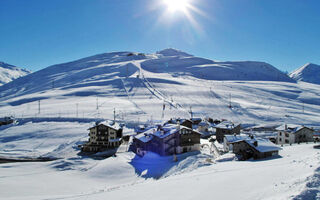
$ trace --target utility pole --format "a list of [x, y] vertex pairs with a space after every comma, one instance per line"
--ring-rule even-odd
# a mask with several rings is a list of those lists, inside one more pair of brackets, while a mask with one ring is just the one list
[[96, 110], [100, 109], [99, 108], [98, 103], [98, 96], [96, 99]]
[[116, 118], [116, 112], [114, 107], [114, 125], [116, 121], [115, 122]]
[[304, 114], [304, 103], [303, 101], [302, 110]]
[[126, 65], [126, 76], [128, 79], [128, 65]]
[[190, 106], [190, 111], [189, 112], [191, 116], [192, 119], [193, 117], [192, 106]]
[[164, 117], [165, 103], [165, 102], [163, 102], [162, 115], [162, 121]]
[[231, 101], [231, 92], [229, 95], [229, 108], [232, 108]]
[[40, 114], [40, 100], [38, 100], [38, 114]]
[[76, 118], [78, 118], [78, 103], [76, 103]]

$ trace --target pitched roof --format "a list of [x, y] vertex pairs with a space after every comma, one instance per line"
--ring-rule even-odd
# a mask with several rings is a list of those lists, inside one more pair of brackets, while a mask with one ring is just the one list
[[89, 128], [90, 129], [94, 128], [98, 126], [102, 125], [106, 126], [115, 130], [119, 130], [121, 128], [119, 124], [117, 123], [115, 123], [107, 121], [102, 121], [104, 122], [100, 122], [94, 126]]
[[235, 124], [229, 121], [224, 121], [214, 126], [215, 128], [226, 129], [230, 130], [233, 129], [239, 125], [241, 124]]
[[249, 135], [245, 135], [243, 134], [241, 135], [226, 135], [224, 136], [225, 140], [229, 143], [232, 143], [244, 140], [249, 140], [251, 139]]
[[194, 132], [201, 135], [202, 134], [197, 131], [193, 130], [187, 127], [180, 125], [181, 126], [174, 124], [167, 124], [163, 126], [162, 125], [161, 129], [156, 128], [152, 128], [146, 131], [135, 136], [135, 138], [143, 142], [148, 142], [153, 139], [154, 135], [155, 136], [159, 138], [164, 138], [176, 133], [182, 129], [192, 130]]
[[[263, 153], [266, 152], [278, 151], [283, 149], [273, 143], [269, 140], [268, 139], [256, 138], [257, 139], [244, 140], [245, 142], [258, 151]], [[255, 142], [257, 142], [257, 146], [254, 145]]]
[[[289, 124], [285, 125], [287, 124], [284, 124], [280, 126], [275, 130], [281, 131], [285, 131], [284, 130], [287, 132], [290, 132], [295, 133], [299, 131], [304, 128], [306, 128], [312, 130], [312, 129], [303, 125], [299, 125]], [[287, 130], [286, 128], [287, 126]]]
[[[255, 138], [253, 139], [249, 138], [251, 139], [238, 140], [234, 142], [231, 143], [234, 143], [245, 142], [252, 147], [257, 150], [257, 151], [262, 153], [269, 152], [277, 151], [282, 150], [282, 148], [276, 145], [269, 140], [268, 139], [260, 138]], [[256, 143], [258, 145], [255, 145], [255, 141]]]

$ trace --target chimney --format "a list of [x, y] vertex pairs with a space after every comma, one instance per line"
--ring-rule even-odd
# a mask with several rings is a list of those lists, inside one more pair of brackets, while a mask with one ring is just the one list
[[256, 141], [252, 144], [256, 147], [258, 146], [258, 142]]

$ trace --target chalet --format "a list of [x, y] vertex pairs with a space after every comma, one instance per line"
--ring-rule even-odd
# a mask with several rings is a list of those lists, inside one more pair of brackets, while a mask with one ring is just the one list
[[241, 125], [239, 124], [235, 124], [229, 121], [224, 121], [215, 126], [216, 130], [216, 138], [219, 143], [222, 143], [225, 135], [229, 135], [240, 134]]
[[282, 149], [268, 140], [269, 139], [255, 138], [251, 137], [250, 139], [239, 140], [232, 143], [233, 147], [233, 153], [234, 153], [239, 156], [241, 160], [246, 160], [251, 158], [256, 159], [260, 159], [278, 155], [278, 151]]
[[81, 147], [81, 151], [86, 152], [100, 152], [115, 148], [120, 146], [122, 139], [122, 128], [118, 127], [115, 125], [110, 125], [110, 124], [106, 122], [101, 122], [103, 123], [99, 123], [92, 127], [88, 129], [90, 131], [88, 135], [90, 136], [89, 141], [83, 145]]
[[166, 125], [153, 128], [143, 133], [136, 135], [133, 140], [134, 150], [138, 155], [143, 156], [149, 151], [151, 151], [163, 156], [178, 154], [191, 151], [195, 151], [200, 150], [200, 133], [189, 128], [184, 126], [172, 124], [166, 124]]
[[314, 140], [313, 136], [314, 130], [310, 128], [304, 126], [296, 125], [285, 125], [278, 128], [277, 127], [278, 132], [277, 139], [277, 144], [289, 144], [305, 142], [313, 142]]
[[228, 152], [233, 150], [233, 143], [244, 140], [248, 140], [252, 138], [248, 135], [244, 134], [239, 134], [241, 135], [225, 135], [224, 138], [223, 144], [223, 148], [225, 152]]
[[193, 121], [188, 119], [183, 119], [177, 118], [179, 119], [171, 119], [167, 122], [164, 124], [177, 124], [175, 125], [179, 124], [181, 125], [192, 129]]

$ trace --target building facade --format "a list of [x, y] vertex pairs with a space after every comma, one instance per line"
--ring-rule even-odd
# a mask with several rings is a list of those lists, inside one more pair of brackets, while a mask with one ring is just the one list
[[224, 121], [219, 124], [215, 126], [216, 130], [216, 140], [220, 143], [222, 143], [225, 135], [235, 135], [240, 134], [241, 126], [240, 124], [235, 124], [231, 122], [227, 121]]
[[171, 124], [166, 124], [165, 126], [151, 129], [134, 137], [133, 142], [134, 150], [138, 155], [143, 156], [149, 151], [151, 151], [163, 156], [178, 154], [191, 151], [196, 151], [200, 150], [200, 133], [189, 128], [183, 126]]
[[233, 143], [233, 151], [236, 155], [240, 156], [240, 160], [246, 160], [251, 158], [256, 159], [260, 159], [274, 156], [278, 155], [279, 150], [281, 150], [281, 148], [277, 146], [267, 139], [248, 139], [244, 140], [240, 140]]
[[106, 123], [100, 123], [95, 126], [88, 129], [90, 131], [88, 135], [89, 135], [89, 141], [83, 145], [82, 144], [81, 151], [86, 152], [99, 152], [115, 148], [120, 146], [122, 139], [122, 130], [121, 128], [117, 129]]
[[314, 137], [313, 136], [314, 130], [307, 127], [301, 126], [290, 126], [290, 127], [286, 125], [284, 129], [278, 131], [277, 140], [277, 144], [289, 144], [307, 142], [312, 142], [314, 141]]

